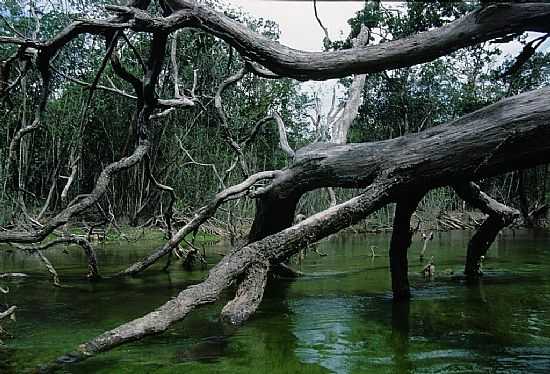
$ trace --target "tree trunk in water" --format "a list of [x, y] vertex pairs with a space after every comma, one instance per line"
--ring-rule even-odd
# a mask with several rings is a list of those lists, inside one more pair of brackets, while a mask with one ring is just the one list
[[395, 212], [393, 224], [393, 229], [390, 244], [389, 254], [393, 296], [395, 300], [405, 300], [410, 299], [410, 289], [408, 277], [408, 263], [407, 252], [411, 242], [413, 231], [410, 226], [411, 217], [417, 207], [419, 202], [424, 194], [418, 192], [414, 197], [404, 198], [397, 202]]
[[477, 277], [482, 274], [480, 269], [482, 256], [485, 256], [489, 248], [496, 238], [501, 229], [503, 229], [506, 225], [499, 217], [493, 216], [489, 216], [473, 235], [468, 244], [467, 251], [467, 255], [464, 273], [469, 277]]
[[294, 220], [297, 204], [301, 194], [293, 193], [289, 196], [282, 195], [277, 191], [271, 191], [256, 201], [256, 211], [254, 221], [249, 234], [248, 243], [254, 242], [292, 226]]
[[466, 263], [464, 272], [466, 276], [473, 277], [478, 277], [481, 273], [480, 267], [481, 261], [481, 257], [486, 255], [486, 253], [500, 231], [522, 215], [519, 211], [498, 202], [486, 194], [473, 182], [455, 185], [454, 189], [461, 198], [484, 213], [489, 216], [477, 230], [471, 239], [468, 245]]

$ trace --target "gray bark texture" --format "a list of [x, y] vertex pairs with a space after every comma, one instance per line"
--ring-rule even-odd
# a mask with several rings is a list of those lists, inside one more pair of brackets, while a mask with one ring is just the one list
[[455, 185], [454, 189], [461, 198], [487, 215], [487, 217], [471, 238], [468, 245], [466, 263], [464, 272], [467, 277], [476, 277], [481, 275], [480, 266], [482, 256], [485, 256], [489, 248], [500, 231], [522, 215], [517, 209], [511, 208], [495, 200], [482, 191], [474, 182]]

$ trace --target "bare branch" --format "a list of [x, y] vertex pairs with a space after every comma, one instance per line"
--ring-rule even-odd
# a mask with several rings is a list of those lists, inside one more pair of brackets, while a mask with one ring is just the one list
[[277, 171], [264, 171], [251, 176], [241, 183], [228, 188], [220, 192], [206, 205], [196, 211], [192, 219], [175, 234], [172, 237], [166, 244], [156, 250], [145, 258], [137, 262], [118, 275], [134, 275], [146, 269], [158, 260], [172, 251], [189, 234], [199, 229], [200, 226], [215, 214], [218, 208], [222, 203], [245, 196], [252, 193], [252, 187], [258, 182], [275, 178], [281, 172]]
[[293, 159], [295, 155], [294, 151], [290, 146], [288, 142], [286, 130], [283, 120], [277, 112], [273, 112], [273, 117], [276, 123], [277, 123], [279, 134], [279, 142], [282, 149], [289, 157], [289, 158]]
[[84, 238], [72, 235], [66, 235], [66, 236], [38, 245], [24, 246], [13, 243], [8, 243], [18, 249], [22, 250], [29, 253], [38, 253], [39, 256], [43, 256], [41, 252], [55, 246], [63, 244], [65, 245], [72, 244], [80, 246], [83, 250], [88, 262], [88, 269], [87, 278], [91, 280], [95, 280], [100, 278], [98, 267], [97, 258], [94, 248], [88, 240]]
[[223, 108], [222, 97], [223, 92], [230, 86], [235, 84], [244, 77], [247, 72], [246, 65], [245, 68], [240, 69], [237, 73], [223, 81], [218, 88], [215, 95], [215, 106], [220, 122], [223, 134], [225, 140], [235, 152], [240, 163], [242, 171], [245, 175], [248, 175], [248, 168], [244, 159], [244, 155], [241, 146], [234, 140], [229, 127], [227, 117]]
[[315, 0], [313, 0], [314, 11], [315, 17], [319, 25], [322, 29], [325, 35], [325, 40], [329, 42], [330, 42], [330, 38], [329, 35], [328, 30], [323, 24], [320, 18], [319, 17], [317, 7], [317, 1]]
[[17, 308], [16, 306], [12, 306], [2, 312], [0, 312], [0, 320], [6, 319], [7, 318], [14, 314]]
[[176, 201], [177, 197], [173, 188], [169, 186], [159, 183], [155, 178], [152, 172], [150, 162], [150, 157], [146, 155], [145, 162], [146, 171], [149, 178], [155, 187], [162, 191], [169, 193], [170, 197], [169, 205], [164, 215], [166, 226], [166, 234], [168, 238], [171, 238], [173, 234], [172, 230], [172, 226], [173, 208]]

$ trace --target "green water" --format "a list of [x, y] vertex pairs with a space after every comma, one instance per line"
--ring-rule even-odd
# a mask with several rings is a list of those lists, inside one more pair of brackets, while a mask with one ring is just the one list
[[[195, 311], [190, 317], [162, 335], [126, 345], [65, 370], [69, 373], [383, 373], [459, 373], [546, 373], [550, 372], [550, 236], [523, 232], [501, 236], [492, 249], [485, 265], [486, 276], [479, 285], [467, 285], [458, 277], [449, 276], [450, 270], [460, 274], [469, 233], [439, 233], [429, 246], [428, 256], [435, 256], [437, 277], [428, 281], [416, 274], [424, 264], [418, 260], [421, 243], [416, 241], [411, 249], [410, 263], [413, 302], [395, 305], [391, 302], [387, 252], [388, 235], [338, 237], [323, 243], [319, 248], [329, 256], [308, 255], [301, 268], [308, 276], [293, 282], [280, 280], [270, 281], [262, 305], [253, 319], [240, 328], [226, 327], [218, 321], [219, 310], [230, 297], [229, 293], [218, 303]], [[50, 260], [55, 264], [64, 284], [62, 288], [54, 288], [36, 259], [22, 254], [0, 252], [0, 271], [21, 271], [31, 274], [29, 278], [0, 282], [11, 289], [4, 302], [18, 306], [17, 321], [3, 324], [15, 337], [6, 341], [10, 349], [0, 353], [0, 373], [18, 373], [53, 359], [91, 337], [147, 312], [176, 294], [182, 288], [203, 278], [205, 271], [186, 272], [174, 266], [169, 274], [153, 269], [138, 279], [107, 280], [93, 285], [82, 279], [85, 262], [78, 249], [70, 247], [68, 253], [50, 252]], [[113, 244], [100, 249], [100, 262], [104, 273], [114, 272], [150, 250], [155, 244], [144, 242], [138, 244]], [[212, 265], [226, 248], [219, 245], [209, 248], [209, 261]], [[376, 246], [379, 257], [371, 258], [370, 246]]]

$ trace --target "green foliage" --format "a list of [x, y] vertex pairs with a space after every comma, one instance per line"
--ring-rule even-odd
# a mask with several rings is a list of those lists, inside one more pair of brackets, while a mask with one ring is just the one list
[[[70, 192], [70, 198], [91, 191], [99, 174], [106, 165], [130, 154], [137, 144], [134, 123], [136, 101], [106, 91], [96, 90], [88, 108], [89, 89], [69, 80], [65, 76], [89, 83], [94, 80], [105, 54], [106, 44], [104, 37], [87, 35], [76, 38], [61, 51], [51, 64], [62, 74], [53, 73], [50, 98], [43, 126], [25, 139], [22, 145], [24, 168], [22, 172], [24, 188], [37, 196], [26, 204], [37, 211], [46, 198], [55, 178], [58, 182], [51, 207], [52, 214], [62, 208], [59, 197], [65, 181], [62, 177], [71, 174], [70, 155], [80, 148], [77, 179]], [[197, 74], [195, 93], [201, 103], [192, 109], [178, 110], [158, 120], [151, 134], [154, 151], [151, 155], [154, 176], [163, 183], [173, 186], [178, 195], [178, 209], [200, 206], [222, 187], [211, 167], [193, 164], [181, 147], [200, 163], [215, 165], [220, 175], [231, 166], [235, 155], [224, 141], [212, 100], [219, 85], [244, 64], [237, 53], [225, 43], [201, 31], [187, 29], [171, 35], [177, 39], [177, 57], [179, 78], [179, 91], [190, 96], [195, 70]], [[289, 79], [275, 80], [258, 79], [249, 75], [235, 86], [228, 89], [223, 98], [231, 131], [239, 142], [248, 136], [256, 121], [276, 109], [286, 122], [291, 144], [300, 143], [306, 126], [305, 113], [308, 98], [300, 93], [297, 83]], [[162, 211], [169, 199], [153, 187], [144, 172], [144, 164], [121, 174], [112, 184], [102, 206], [111, 208], [120, 221], [136, 224]], [[83, 0], [36, 5], [41, 27], [36, 37], [44, 40], [52, 37], [75, 19], [100, 17], [105, 14], [102, 8], [104, 1]], [[14, 92], [9, 102], [0, 103], [0, 111], [7, 125], [0, 127], [0, 154], [7, 154], [9, 142], [15, 131], [32, 118], [41, 86], [37, 75], [33, 70], [25, 81], [27, 89]], [[286, 166], [286, 157], [278, 148], [278, 133], [274, 123], [268, 122], [261, 130], [255, 143], [245, 152], [252, 170], [276, 169]], [[134, 50], [146, 61], [151, 43], [149, 34], [129, 35], [133, 48], [121, 39], [117, 49], [121, 63], [130, 73], [141, 79], [144, 73]], [[34, 34], [36, 23], [29, 4], [11, 0], [0, 5], [0, 12], [13, 27], [29, 37]], [[272, 20], [256, 19], [241, 11], [216, 2], [215, 7], [235, 19], [271, 39], [277, 40], [281, 31]], [[170, 39], [157, 92], [159, 98], [174, 98], [173, 67], [170, 60]], [[132, 86], [117, 76], [108, 63], [99, 83], [135, 95]], [[0, 182], [6, 179], [7, 158], [3, 157], [0, 163]], [[11, 204], [2, 204], [3, 223], [10, 220]], [[231, 184], [241, 179], [242, 175], [236, 169], [224, 183]], [[14, 35], [10, 26], [3, 22], [0, 26], [0, 35]], [[14, 49], [0, 49], [0, 61], [6, 59]], [[12, 192], [3, 188], [2, 202]], [[15, 79], [17, 73], [12, 71], [11, 80]]]

